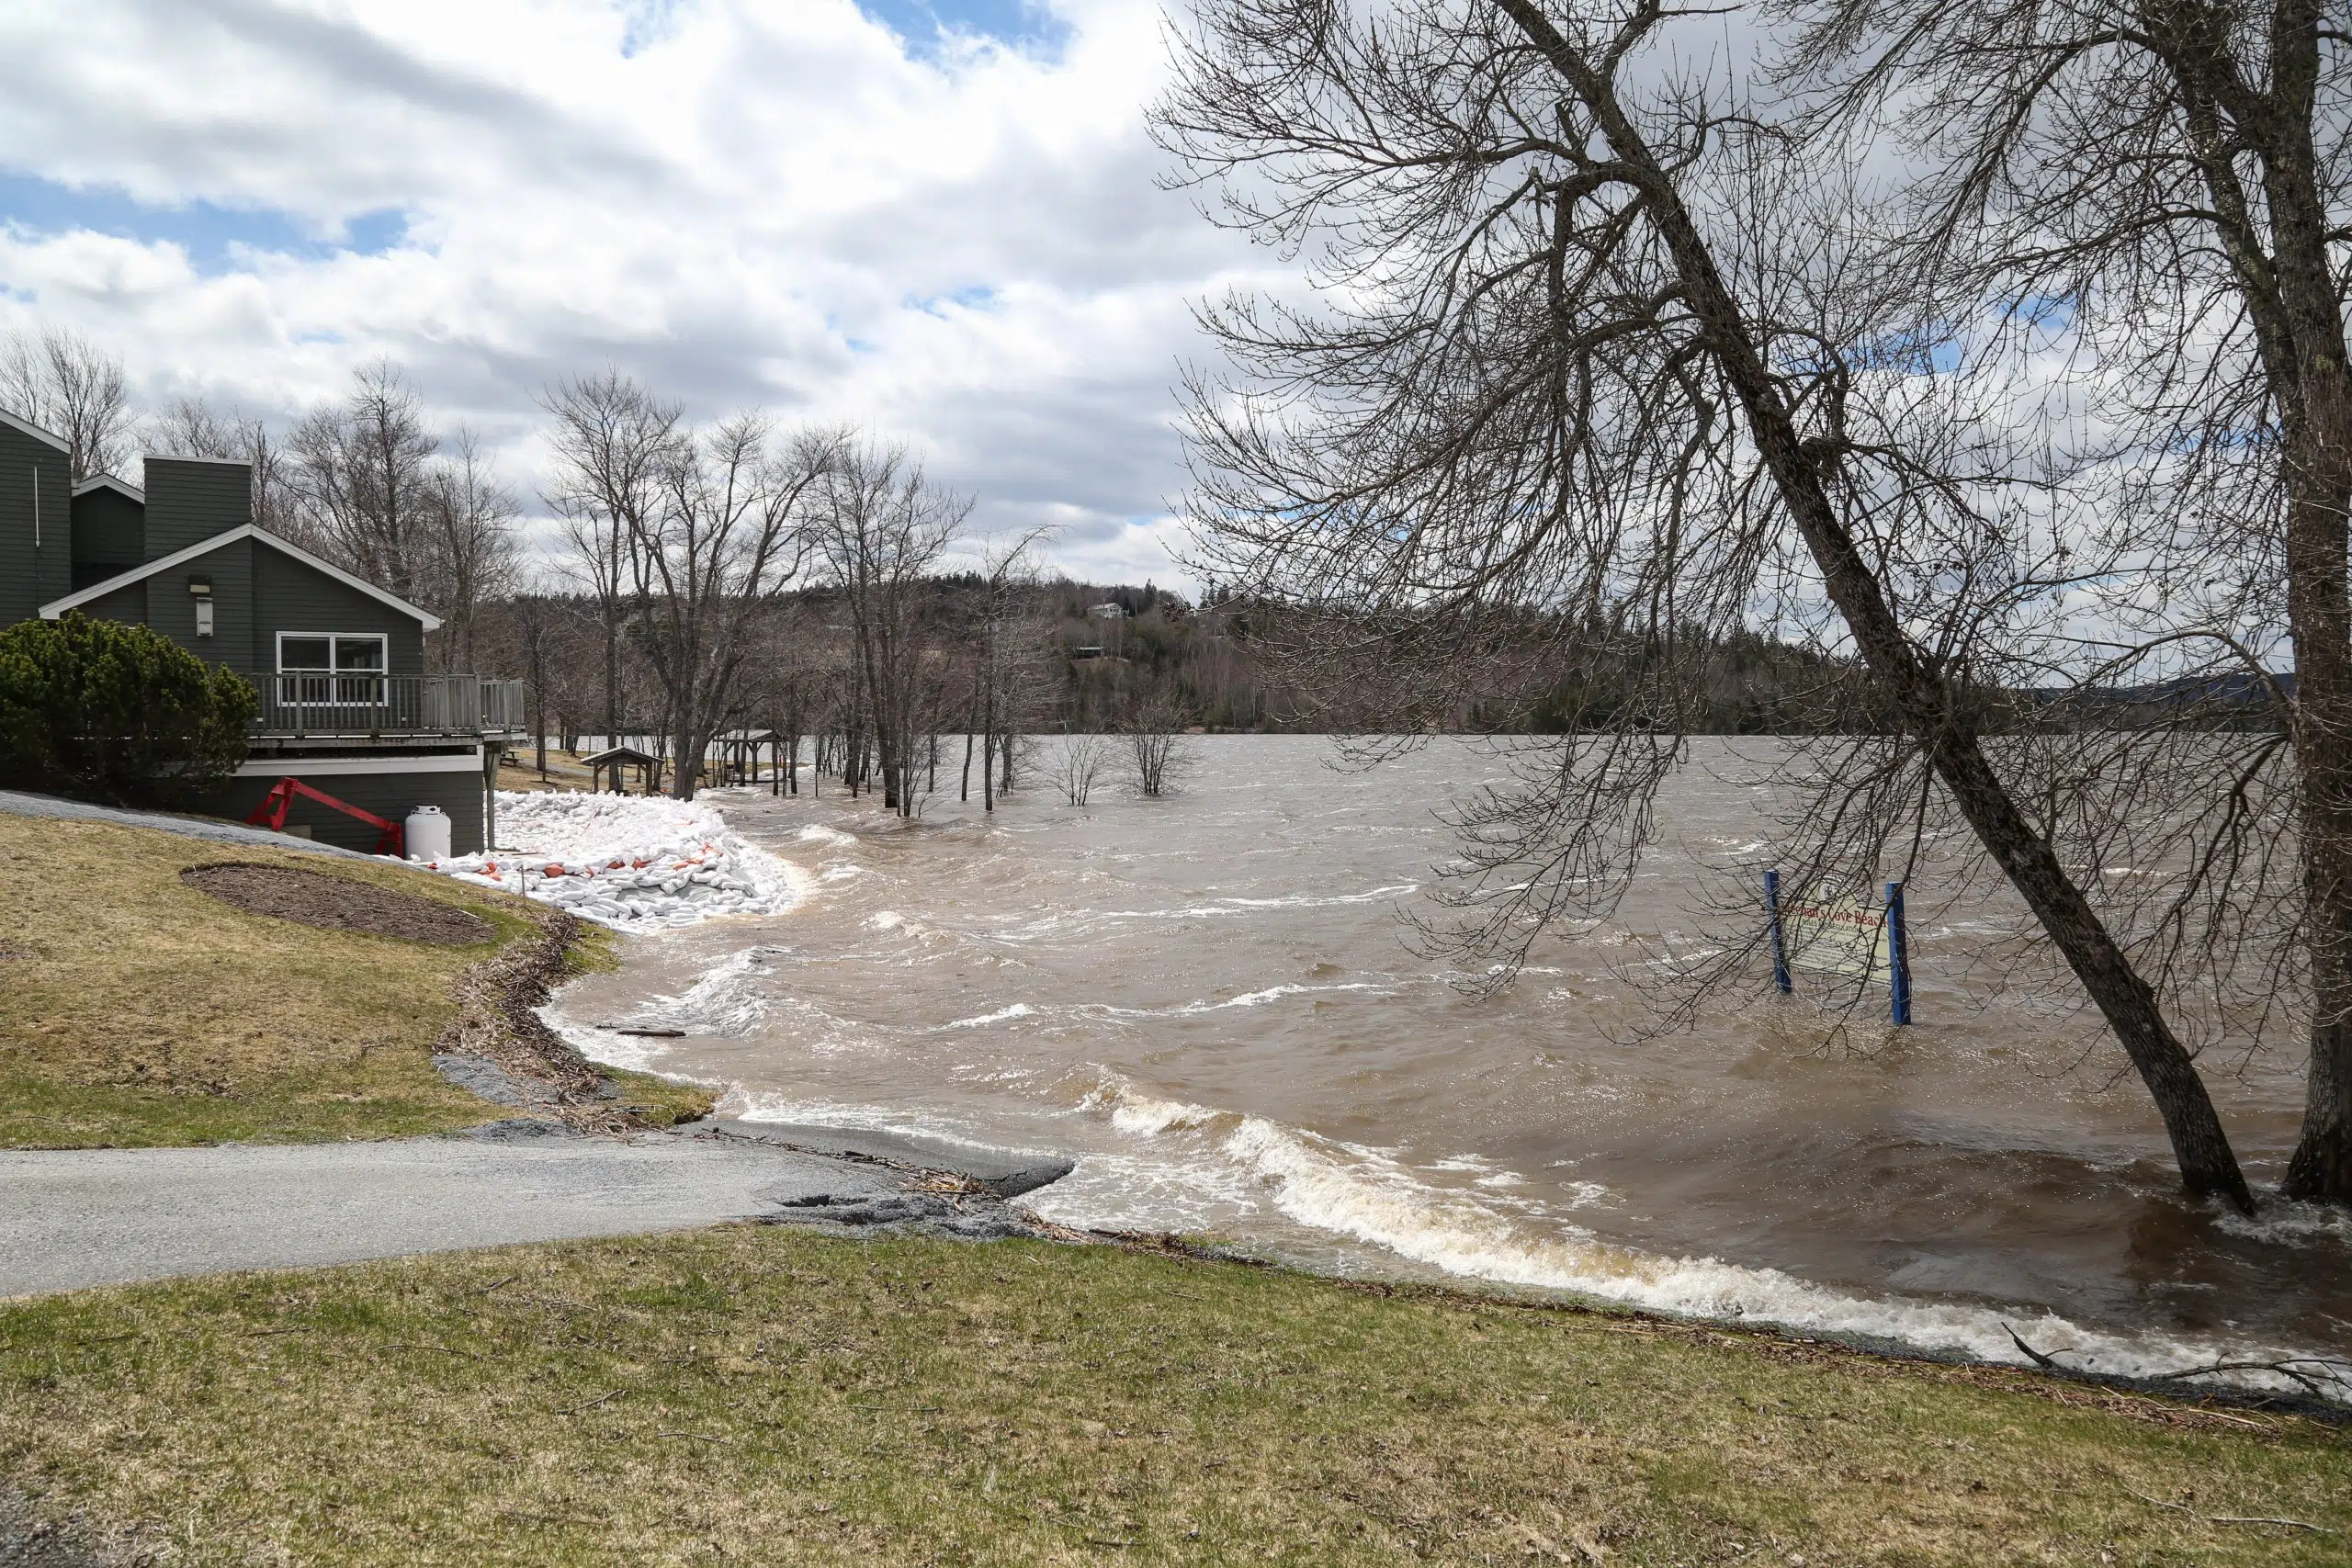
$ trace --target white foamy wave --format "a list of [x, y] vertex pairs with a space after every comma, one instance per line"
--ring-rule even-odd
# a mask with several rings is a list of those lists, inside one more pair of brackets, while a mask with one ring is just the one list
[[1329, 992], [1374, 992], [1390, 995], [1392, 987], [1375, 983], [1353, 982], [1329, 985], [1285, 984], [1217, 1001], [1188, 1003], [1163, 1009], [1136, 1009], [1105, 1005], [1091, 1010], [1103, 1016], [1142, 1018], [1189, 1017], [1225, 1010], [1254, 1008], [1286, 997]]
[[999, 1010], [982, 1015], [952, 1021], [937, 1027], [942, 1030], [970, 1029], [1035, 1015], [1035, 1009], [1025, 1003], [1014, 1003]]
[[1375, 888], [1363, 893], [1342, 895], [1301, 895], [1262, 898], [1229, 897], [1218, 901], [1220, 905], [1242, 909], [1260, 908], [1297, 908], [1336, 907], [1385, 901], [1410, 895], [1419, 890], [1419, 883], [1407, 883]]
[[[2281, 1360], [2296, 1355], [2275, 1347], [2198, 1340], [2155, 1332], [2127, 1337], [2085, 1328], [2041, 1308], [2003, 1312], [1969, 1303], [1856, 1295], [1803, 1280], [1776, 1269], [1741, 1267], [1709, 1258], [1669, 1258], [1605, 1243], [1576, 1226], [1555, 1224], [1543, 1235], [1487, 1207], [1470, 1194], [1433, 1188], [1394, 1159], [1374, 1157], [1270, 1120], [1141, 1096], [1107, 1086], [1094, 1099], [1121, 1131], [1147, 1138], [1233, 1123], [1216, 1152], [1272, 1190], [1274, 1207], [1295, 1223], [1379, 1247], [1455, 1276], [1576, 1293], [1675, 1315], [1754, 1322], [1878, 1337], [1988, 1361], [2027, 1364], [2005, 1325], [2072, 1368], [2110, 1375], [2154, 1376], [2224, 1359]], [[2290, 1390], [2293, 1385], [2267, 1372], [2229, 1375], [2247, 1386]]]
[[842, 846], [855, 846], [859, 841], [855, 835], [823, 826], [812, 824], [801, 827], [797, 836], [800, 841]]
[[1170, 909], [1099, 911], [1087, 918], [1110, 920], [1177, 919], [1240, 915], [1268, 909], [1332, 908], [1387, 901], [1419, 891], [1419, 884], [1408, 883], [1375, 888], [1363, 893], [1338, 895], [1301, 895], [1262, 898], [1228, 897], [1207, 903]]
[[1170, 908], [1148, 909], [1076, 910], [1057, 913], [997, 933], [1000, 940], [1017, 942], [1037, 941], [1087, 929], [1097, 922], [1159, 921], [1238, 917], [1274, 909], [1305, 909], [1369, 904], [1393, 900], [1419, 891], [1419, 883], [1405, 883], [1352, 894], [1289, 896], [1262, 898], [1229, 897], [1209, 902]]
[[1175, 1129], [1193, 1129], [1207, 1125], [1223, 1114], [1209, 1108], [1140, 1094], [1118, 1081], [1115, 1077], [1105, 1073], [1079, 1103], [1081, 1111], [1107, 1112], [1114, 1126], [1124, 1132], [1149, 1136]]
[[1013, 1145], [995, 1144], [975, 1136], [962, 1124], [888, 1107], [825, 1100], [802, 1100], [774, 1094], [742, 1091], [740, 1087], [720, 1103], [720, 1113], [750, 1122], [855, 1131], [883, 1132], [930, 1140], [982, 1153], [1000, 1154], [1029, 1152]]
[[2225, 1208], [2216, 1217], [2217, 1226], [2233, 1234], [2272, 1244], [2305, 1243], [2323, 1237], [2352, 1243], [2352, 1212], [2331, 1205], [2278, 1200], [2274, 1195], [2254, 1217], [2244, 1216]]
[[753, 981], [764, 964], [764, 949], [753, 948], [738, 953], [703, 975], [682, 993], [649, 995], [628, 1020], [632, 1027], [675, 1028], [693, 1034], [734, 1038], [746, 1035], [767, 1015], [772, 998]]

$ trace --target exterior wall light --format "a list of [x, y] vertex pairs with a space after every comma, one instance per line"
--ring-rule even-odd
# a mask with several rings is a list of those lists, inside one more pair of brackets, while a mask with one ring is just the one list
[[211, 579], [207, 575], [191, 575], [187, 581], [187, 591], [194, 600], [195, 616], [195, 635], [199, 637], [209, 637], [214, 635], [214, 613]]

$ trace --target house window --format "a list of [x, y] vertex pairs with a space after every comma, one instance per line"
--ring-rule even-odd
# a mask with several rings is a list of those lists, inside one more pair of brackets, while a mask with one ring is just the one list
[[387, 638], [381, 634], [335, 634], [280, 632], [277, 637], [277, 671], [281, 704], [291, 705], [384, 705]]

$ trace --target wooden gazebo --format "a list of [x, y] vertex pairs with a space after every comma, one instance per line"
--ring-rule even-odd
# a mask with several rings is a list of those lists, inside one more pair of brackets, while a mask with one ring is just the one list
[[785, 756], [786, 737], [775, 729], [730, 731], [717, 738], [725, 783], [756, 784], [763, 780], [762, 748], [768, 749], [768, 773], [774, 793], [782, 793], [788, 762]]
[[589, 770], [592, 793], [605, 793], [605, 779], [609, 778], [612, 793], [629, 794], [624, 781], [623, 769], [633, 767], [638, 770], [638, 794], [650, 794], [653, 773], [658, 764], [654, 757], [635, 748], [623, 745], [612, 747], [582, 759], [582, 763]]

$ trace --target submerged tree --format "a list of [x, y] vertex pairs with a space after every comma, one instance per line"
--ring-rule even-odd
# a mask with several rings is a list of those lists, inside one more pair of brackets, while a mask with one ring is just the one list
[[978, 736], [983, 811], [993, 812], [1001, 779], [1010, 786], [1014, 754], [1029, 713], [1039, 635], [1035, 624], [1035, 570], [1032, 549], [1047, 533], [1037, 528], [1007, 541], [993, 541], [984, 552], [973, 628], [972, 697], [967, 728]]
[[927, 625], [928, 578], [971, 511], [972, 502], [937, 488], [904, 447], [842, 437], [811, 508], [812, 549], [831, 583], [840, 590], [848, 612], [855, 717], [851, 728], [872, 738], [887, 805], [910, 818], [916, 809], [920, 739], [937, 735], [944, 714], [944, 651], [933, 646]]
[[1157, 687], [1131, 695], [1123, 708], [1121, 722], [1138, 793], [1148, 798], [1159, 798], [1172, 790], [1185, 765], [1184, 732], [1191, 716], [1172, 693]]
[[1156, 124], [1193, 180], [1217, 186], [1219, 220], [1308, 254], [1319, 291], [1312, 307], [1236, 298], [1204, 317], [1234, 370], [1192, 383], [1195, 519], [1216, 577], [1318, 613], [1301, 618], [1327, 685], [1439, 692], [1507, 638], [1544, 637], [1555, 668], [1604, 671], [1621, 701], [1540, 753], [1520, 753], [1521, 782], [1472, 810], [1464, 944], [1516, 953], [1551, 919], [1609, 909], [1656, 830], [1652, 797], [1677, 763], [1708, 655], [1759, 619], [1821, 636], [1867, 672], [1867, 735], [1836, 747], [1833, 766], [1804, 777], [1815, 860], [1852, 874], [1918, 853], [1938, 814], [1951, 813], [2024, 902], [2127, 1053], [2162, 1114], [2187, 1186], [2249, 1208], [2250, 1195], [2188, 1047], [1985, 740], [1996, 694], [2046, 657], [2064, 545], [2046, 523], [2046, 475], [2013, 414], [2033, 388], [1929, 376], [1934, 338], [1904, 279], [1879, 267], [1849, 170], [1762, 121], [1733, 84], [1674, 74], [1668, 59], [1687, 20], [1646, 2], [1578, 10], [1546, 0], [1203, 0]]
[[1066, 730], [1060, 735], [1057, 747], [1049, 761], [1056, 782], [1069, 805], [1081, 807], [1090, 804], [1091, 793], [1112, 757], [1114, 745], [1110, 737], [1091, 731]]
[[[2352, 50], [2343, 8], [2294, 0], [2229, 5], [1997, 0], [1955, 6], [1914, 0], [1799, 0], [1783, 13], [1804, 29], [1789, 78], [1833, 114], [1827, 129], [1900, 145], [1907, 179], [1888, 227], [1887, 255], [1946, 320], [1988, 323], [1954, 344], [1969, 369], [2063, 355], [2073, 392], [2102, 434], [2070, 476], [2088, 504], [2078, 549], [2106, 572], [2076, 568], [2075, 591], [2101, 611], [2097, 657], [2075, 661], [2077, 681], [2164, 686], [2166, 707], [2102, 743], [2108, 767], [2067, 769], [2111, 840], [2163, 838], [2187, 869], [2126, 900], [2159, 966], [2202, 970], [2254, 1039], [2291, 1020], [2309, 1030], [2308, 1110], [2283, 1189], [2288, 1195], [2352, 1203], [2352, 352], [2345, 324], [2345, 237], [2352, 223]], [[2267, 737], [2183, 751], [2167, 732], [2209, 722], [2215, 694], [2259, 714]], [[2291, 649], [2292, 682], [2272, 680], [2267, 663]]]

